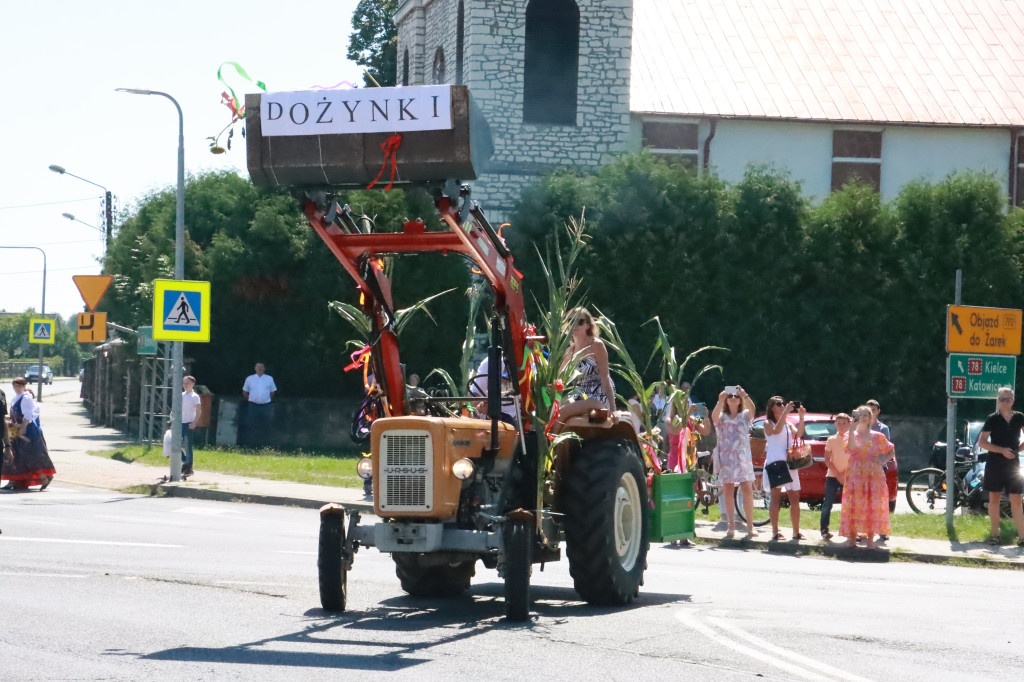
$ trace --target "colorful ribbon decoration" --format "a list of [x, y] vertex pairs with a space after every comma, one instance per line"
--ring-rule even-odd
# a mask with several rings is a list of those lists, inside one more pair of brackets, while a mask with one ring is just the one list
[[[237, 62], [224, 62], [218, 67], [217, 77], [227, 90], [221, 93], [221, 101], [231, 112], [231, 120], [217, 135], [206, 138], [210, 141], [210, 152], [216, 154], [221, 154], [230, 149], [234, 130], [233, 126], [239, 121], [245, 119], [245, 112], [244, 101], [239, 98], [229, 83], [225, 80], [223, 72], [225, 66], [233, 67], [238, 75], [250, 82], [255, 84], [260, 90], [266, 92], [266, 85], [261, 81], [254, 81]], [[226, 143], [227, 150], [219, 145], [219, 141], [224, 132], [229, 130]], [[244, 126], [242, 132], [242, 137], [246, 136]]]
[[228, 61], [223, 63], [218, 67], [217, 76], [218, 80], [227, 88], [227, 92], [222, 92], [222, 103], [226, 105], [232, 113], [232, 124], [245, 117], [244, 101], [238, 98], [234, 90], [223, 77], [222, 72], [225, 66], [233, 67], [238, 75], [248, 81], [255, 84], [261, 90], [266, 92], [266, 85], [261, 81], [254, 81], [247, 73], [241, 65], [236, 62]]
[[558, 418], [560, 410], [560, 405], [561, 393], [564, 389], [564, 383], [560, 380], [556, 380], [555, 385], [555, 396], [552, 405], [550, 416], [544, 430], [545, 435], [549, 441], [553, 441], [556, 437], [551, 435], [550, 431], [556, 422]]
[[346, 372], [359, 368], [368, 360], [371, 350], [370, 346], [367, 345], [362, 348], [353, 352], [350, 356], [351, 363], [342, 369]]
[[383, 190], [387, 191], [392, 188], [396, 172], [397, 162], [397, 153], [402, 141], [402, 134], [396, 133], [390, 136], [386, 142], [381, 145], [381, 148], [384, 153], [384, 160], [381, 168], [375, 179], [368, 185], [366, 189], [372, 189], [382, 177], [390, 159], [391, 165], [390, 180]]

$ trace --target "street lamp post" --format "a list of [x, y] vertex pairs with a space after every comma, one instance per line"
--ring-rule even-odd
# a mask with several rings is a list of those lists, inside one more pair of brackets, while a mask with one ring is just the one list
[[100, 232], [100, 233], [104, 233], [103, 229], [86, 222], [79, 219], [74, 215], [70, 213], [62, 213], [62, 217], [72, 221], [78, 222]]
[[94, 182], [71, 173], [61, 166], [53, 164], [49, 166], [49, 170], [64, 175], [65, 174], [93, 185], [104, 190], [105, 214], [105, 246], [108, 251], [112, 234], [112, 193], [106, 187]]
[[[47, 271], [45, 251], [42, 248], [33, 246], [0, 246], [0, 249], [33, 249], [39, 251], [43, 257], [43, 270], [42, 297], [40, 315], [44, 316], [45, 312], [46, 273]], [[44, 345], [39, 343], [39, 366], [37, 392], [37, 398], [41, 403], [43, 396], [44, 352]]]
[[[177, 157], [177, 191], [175, 237], [175, 280], [184, 280], [184, 200], [185, 196], [184, 175], [184, 154], [183, 117], [180, 105], [172, 96], [164, 92], [141, 89], [120, 88], [116, 91], [140, 95], [157, 95], [169, 99], [174, 105], [177, 111], [179, 120], [179, 131]], [[172, 343], [172, 452], [170, 464], [170, 481], [181, 481], [182, 411], [183, 342], [176, 341]]]

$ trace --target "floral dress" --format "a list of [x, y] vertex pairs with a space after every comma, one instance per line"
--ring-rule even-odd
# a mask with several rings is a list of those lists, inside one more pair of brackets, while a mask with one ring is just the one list
[[890, 533], [888, 502], [889, 497], [884, 467], [872, 459], [895, 448], [881, 433], [872, 432], [864, 438], [855, 432], [844, 438], [849, 460], [842, 501], [840, 535], [849, 538], [858, 533], [863, 533], [869, 536]]
[[733, 417], [722, 412], [717, 425], [718, 441], [718, 475], [721, 483], [736, 484], [754, 481], [755, 477], [752, 461], [749, 432], [750, 426], [750, 418], [749, 411], [745, 410]]

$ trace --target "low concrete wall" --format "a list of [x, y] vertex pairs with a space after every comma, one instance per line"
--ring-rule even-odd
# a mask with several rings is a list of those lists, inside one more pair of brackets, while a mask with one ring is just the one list
[[932, 446], [940, 434], [944, 434], [945, 420], [941, 418], [909, 417], [892, 416], [882, 413], [882, 421], [888, 425], [895, 445], [901, 478], [913, 470], [928, 466]]
[[[284, 399], [273, 401], [273, 422], [269, 442], [270, 446], [288, 450], [352, 450], [356, 448], [349, 435], [352, 419], [361, 401], [354, 399]], [[241, 399], [218, 397], [215, 431], [217, 445], [234, 445], [238, 443], [242, 408]]]

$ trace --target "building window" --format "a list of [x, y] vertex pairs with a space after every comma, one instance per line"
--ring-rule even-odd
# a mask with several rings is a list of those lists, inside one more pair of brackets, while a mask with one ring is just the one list
[[409, 86], [409, 54], [407, 49], [403, 52], [402, 78], [401, 82], [403, 86]]
[[832, 192], [840, 189], [850, 181], [857, 180], [872, 187], [876, 191], [880, 191], [882, 133], [878, 131], [850, 130], [834, 130], [833, 137], [832, 180], [831, 185]]
[[445, 81], [445, 58], [443, 49], [439, 47], [436, 51], [433, 62], [432, 70], [433, 84], [443, 84]]
[[464, 1], [460, 0], [457, 9], [457, 23], [456, 46], [456, 84], [463, 85], [463, 79], [464, 26]]
[[523, 122], [527, 123], [576, 125], [579, 49], [580, 15], [578, 7], [573, 0], [531, 0], [526, 8], [524, 61]]
[[692, 123], [657, 121], [644, 121], [642, 127], [642, 146], [649, 149], [652, 153], [661, 155], [668, 159], [681, 162], [695, 170], [698, 166], [699, 155], [698, 132], [698, 124]]

